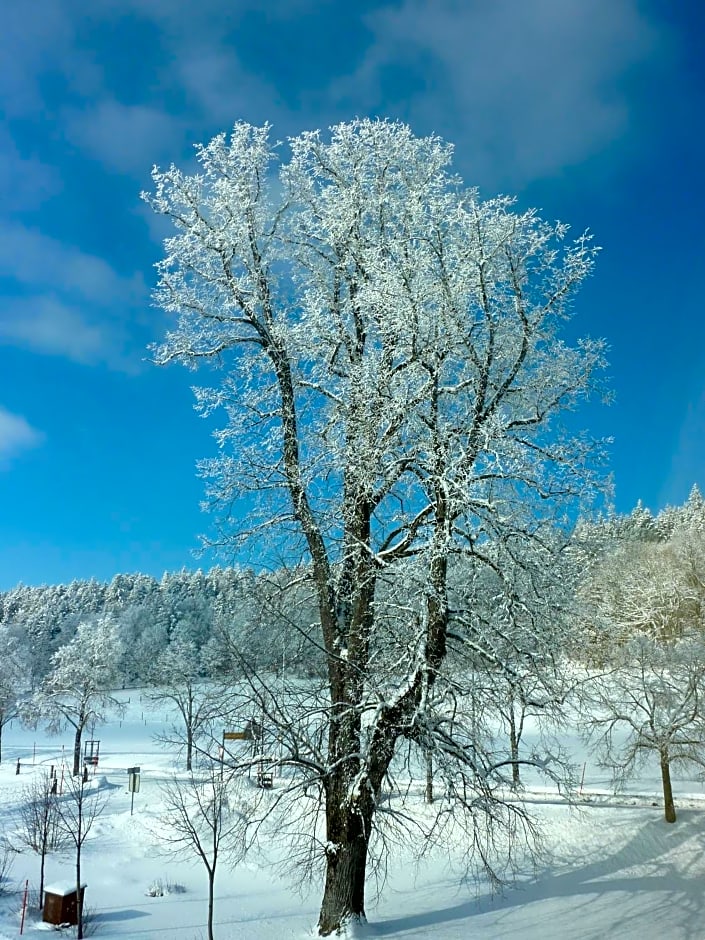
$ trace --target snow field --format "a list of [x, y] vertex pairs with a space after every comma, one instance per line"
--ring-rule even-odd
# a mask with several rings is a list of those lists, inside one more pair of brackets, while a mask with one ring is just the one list
[[[567, 734], [564, 741], [585, 773], [581, 806], [567, 806], [556, 792], [527, 778], [527, 798], [544, 832], [545, 852], [535, 872], [527, 862], [518, 885], [497, 896], [484, 884], [463, 884], [458, 869], [459, 847], [441, 846], [417, 863], [409, 846], [400, 846], [390, 864], [389, 881], [376, 899], [374, 879], [369, 880], [367, 911], [370, 924], [350, 933], [364, 937], [452, 940], [480, 937], [484, 940], [658, 940], [702, 940], [705, 936], [705, 794], [701, 782], [684, 776], [674, 778], [678, 822], [671, 827], [663, 821], [657, 765], [650, 765], [621, 795], [612, 794], [607, 775], [594, 766], [575, 738]], [[124, 717], [95, 730], [102, 758], [90, 785], [111, 795], [105, 812], [97, 821], [84, 848], [83, 869], [87, 907], [95, 912], [99, 937], [109, 940], [195, 940], [205, 937], [207, 881], [203, 864], [171, 860], [162, 855], [156, 834], [163, 809], [159, 787], [180, 764], [151, 740], [169, 716], [141, 703], [139, 691], [121, 693], [127, 707]], [[322, 890], [317, 880], [302, 897], [280, 870], [287, 849], [271, 842], [231, 871], [223, 865], [216, 878], [215, 936], [221, 940], [302, 940], [313, 935]], [[39, 771], [60, 763], [62, 742], [69, 753], [70, 736], [52, 738], [14, 725], [6, 732], [0, 769], [0, 832], [12, 840], [22, 788]], [[18, 937], [20, 893], [0, 896], [0, 940]], [[16, 858], [11, 875], [12, 886], [38, 885], [39, 857], [25, 848]], [[73, 877], [73, 853], [69, 850], [47, 856], [46, 883]], [[141, 766], [141, 785], [131, 817], [126, 768]], [[30, 914], [23, 935], [38, 936], [51, 929]], [[157, 881], [185, 890], [148, 898], [149, 888]], [[15, 773], [18, 757], [22, 773]]]

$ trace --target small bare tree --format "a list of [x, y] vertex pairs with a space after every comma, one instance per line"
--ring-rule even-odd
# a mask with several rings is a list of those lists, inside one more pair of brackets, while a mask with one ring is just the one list
[[160, 742], [177, 745], [185, 750], [186, 770], [192, 771], [194, 749], [200, 736], [209, 736], [214, 722], [220, 718], [226, 710], [227, 690], [204, 678], [196, 646], [188, 641], [176, 640], [159, 656], [151, 675], [155, 687], [145, 694], [148, 701], [166, 703], [174, 708], [179, 718], [179, 727], [171, 727], [157, 737]]
[[[570, 759], [554, 731], [565, 723], [564, 701], [568, 694], [568, 683], [559, 673], [555, 665], [543, 664], [540, 670], [532, 670], [531, 662], [513, 664], [502, 669], [481, 673], [477, 680], [476, 697], [479, 706], [491, 716], [497, 716], [506, 735], [508, 747], [508, 764], [511, 770], [511, 788], [517, 791], [522, 785], [522, 767], [540, 767], [546, 755], [551, 755], [555, 773], [561, 766], [559, 788], [567, 792], [573, 785], [574, 769]], [[534, 732], [531, 745], [526, 746], [525, 735], [528, 720]]]
[[225, 770], [220, 762], [206, 760], [206, 765], [199, 777], [191, 773], [184, 780], [175, 776], [161, 788], [166, 810], [159, 832], [164, 853], [174, 857], [187, 858], [198, 857], [206, 869], [208, 878], [208, 899], [207, 932], [208, 940], [213, 940], [214, 901], [215, 897], [214, 888], [218, 862], [222, 859], [234, 866], [244, 855], [246, 827], [246, 813], [230, 805], [228, 793], [233, 777], [233, 770]]
[[96, 821], [102, 814], [106, 807], [108, 798], [106, 794], [95, 790], [92, 786], [86, 784], [81, 774], [66, 778], [66, 792], [57, 804], [58, 824], [67, 841], [75, 847], [75, 871], [77, 895], [77, 939], [83, 940], [83, 902], [81, 884], [81, 867], [83, 847]]
[[23, 790], [23, 800], [20, 810], [20, 826], [18, 830], [19, 839], [40, 856], [40, 878], [38, 898], [39, 910], [43, 905], [43, 898], [46, 856], [49, 852], [61, 849], [66, 844], [68, 836], [60, 824], [56, 780], [47, 771], [32, 780]]
[[687, 637], [672, 641], [663, 641], [641, 634], [620, 647], [612, 656], [612, 667], [594, 676], [584, 690], [587, 717], [583, 725], [586, 739], [595, 745], [602, 765], [611, 769], [617, 785], [628, 779], [650, 754], [656, 754], [660, 765], [666, 822], [677, 821], [671, 779], [671, 766], [688, 762], [705, 768], [705, 710], [702, 693], [705, 676], [705, 644], [701, 637]]

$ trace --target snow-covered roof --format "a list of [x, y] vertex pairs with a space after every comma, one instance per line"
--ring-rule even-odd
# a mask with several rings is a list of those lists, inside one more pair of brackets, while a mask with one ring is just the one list
[[[51, 885], [45, 886], [44, 891], [46, 893], [61, 896], [66, 896], [76, 891], [76, 882], [67, 880], [63, 881], [55, 882]], [[80, 887], [85, 888], [88, 883], [82, 882]]]

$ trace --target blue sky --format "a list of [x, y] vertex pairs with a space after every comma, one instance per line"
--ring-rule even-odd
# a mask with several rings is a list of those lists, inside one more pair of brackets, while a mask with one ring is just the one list
[[270, 121], [278, 138], [362, 115], [402, 118], [419, 134], [435, 132], [456, 144], [456, 169], [486, 196], [505, 191], [580, 230], [590, 226], [603, 250], [596, 273], [578, 299], [575, 330], [609, 340], [614, 406], [584, 413], [592, 433], [613, 435], [612, 462], [618, 511], [629, 511], [639, 498], [653, 510], [684, 499], [695, 481], [705, 490], [705, 328], [701, 282], [705, 249], [702, 184], [705, 100], [705, 15], [698, 0], [406, 0], [353, 3], [331, 0], [130, 0], [5, 0], [0, 48], [0, 589], [138, 571], [154, 574], [197, 564], [191, 553], [210, 520], [198, 510], [203, 488], [194, 464], [215, 451], [209, 426], [193, 412], [189, 372], [150, 366], [145, 347], [164, 333], [165, 316], [149, 304], [163, 231], [139, 198], [153, 163], [190, 165], [194, 146], [242, 119], [258, 124]]

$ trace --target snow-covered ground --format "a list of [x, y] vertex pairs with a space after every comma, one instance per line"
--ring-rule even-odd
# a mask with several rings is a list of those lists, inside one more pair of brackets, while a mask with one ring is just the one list
[[[437, 852], [419, 865], [402, 852], [393, 860], [389, 881], [377, 901], [370, 885], [366, 937], [457, 940], [480, 936], [484, 940], [651, 940], [703, 940], [705, 934], [705, 789], [699, 781], [683, 776], [674, 778], [678, 823], [670, 826], [663, 821], [657, 766], [650, 767], [619, 797], [611, 793], [607, 776], [586, 758], [573, 740], [577, 761], [586, 760], [582, 806], [569, 808], [551, 791], [535, 789], [527, 794], [545, 833], [547, 856], [538, 872], [526, 871], [520, 885], [499, 896], [461, 883], [451, 851]], [[202, 864], [172, 861], [160, 856], [151, 830], [162, 809], [158, 784], [174, 771], [174, 759], [151, 740], [161, 726], [161, 717], [133, 691], [124, 695], [129, 707], [123, 719], [95, 730], [100, 740], [100, 762], [92, 785], [111, 793], [106, 810], [96, 822], [84, 850], [83, 870], [87, 908], [94, 910], [100, 937], [139, 940], [194, 940], [205, 937], [207, 882]], [[220, 940], [284, 940], [313, 936], [321, 893], [320, 883], [302, 898], [271, 862], [277, 858], [259, 856], [231, 870], [221, 867], [216, 880], [216, 937]], [[69, 752], [70, 738], [50, 738], [14, 725], [4, 735], [0, 781], [0, 832], [12, 838], [22, 787], [39, 771], [60, 763], [63, 743]], [[11, 877], [19, 892], [0, 897], [0, 940], [19, 936], [21, 887], [39, 884], [39, 857], [25, 849], [16, 858]], [[73, 855], [70, 851], [47, 856], [47, 884], [73, 878]], [[141, 766], [141, 785], [131, 816], [126, 769]], [[186, 890], [161, 897], [147, 897], [148, 887], [157, 880], [181, 886]], [[23, 933], [30, 938], [50, 929], [31, 914]], [[15, 773], [18, 757], [21, 763], [21, 775]]]

